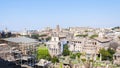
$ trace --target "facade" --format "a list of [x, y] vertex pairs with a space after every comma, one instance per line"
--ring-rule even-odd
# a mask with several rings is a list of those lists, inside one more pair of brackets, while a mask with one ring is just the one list
[[98, 48], [99, 44], [96, 40], [84, 38], [77, 38], [79, 39], [75, 39], [70, 42], [69, 46], [69, 50], [73, 52], [78, 52], [87, 54], [86, 55], [86, 59], [93, 59], [94, 55], [95, 57], [97, 53], [98, 55]]
[[100, 38], [94, 39], [80, 37], [76, 37], [78, 38], [75, 38], [70, 41], [69, 42], [69, 50], [73, 52], [78, 52], [87, 54], [86, 55], [86, 59], [92, 59], [96, 60], [96, 56], [99, 54], [99, 50], [102, 48], [106, 48], [107, 50], [108, 46], [109, 48], [110, 42], [112, 40]]
[[61, 43], [59, 37], [53, 37], [50, 39], [52, 40], [47, 43], [49, 52], [51, 56], [58, 56], [62, 54], [61, 49]]
[[69, 50], [73, 52], [83, 52], [83, 48], [85, 40], [85, 37], [84, 39], [80, 38], [76, 38], [70, 41], [69, 42]]
[[30, 51], [34, 51], [36, 49], [36, 45], [38, 45], [39, 44], [37, 40], [26, 37], [21, 36], [19, 37], [13, 37], [4, 39], [4, 41], [7, 41], [7, 44], [10, 45], [11, 48], [14, 48], [14, 50], [18, 50], [22, 52], [21, 53], [24, 55], [27, 55]]
[[[7, 60], [8, 58], [8, 61], [19, 61], [21, 62], [16, 62], [19, 64], [23, 64], [21, 61], [24, 60], [24, 61], [28, 61], [28, 59], [33, 59], [31, 58], [35, 59], [36, 54], [33, 55], [34, 52], [35, 54], [36, 48], [36, 47], [39, 43], [37, 40], [25, 37], [19, 36], [21, 37], [14, 37], [2, 39], [6, 42], [7, 45], [8, 43], [8, 47], [9, 47], [11, 51], [10, 55], [12, 56], [8, 56]], [[13, 59], [12, 57], [13, 55]]]
[[96, 60], [96, 56], [98, 53], [98, 46], [99, 46], [97, 41], [96, 41], [92, 39], [89, 39], [85, 40], [85, 45], [83, 47], [83, 51], [86, 55], [86, 59], [92, 59]]
[[11, 54], [11, 48], [9, 47], [10, 46], [4, 43], [2, 44], [0, 44], [0, 58], [5, 59], [3, 60], [7, 60], [10, 61], [8, 60], [13, 59], [14, 60], [12, 55]]
[[116, 53], [115, 53], [113, 58], [114, 60], [114, 62], [112, 63], [120, 65], [120, 46], [116, 49]]

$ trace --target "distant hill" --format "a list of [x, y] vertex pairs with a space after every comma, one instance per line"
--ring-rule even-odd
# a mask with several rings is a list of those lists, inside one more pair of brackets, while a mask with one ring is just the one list
[[116, 26], [118, 27], [113, 27], [112, 30], [119, 29], [120, 29], [120, 26]]

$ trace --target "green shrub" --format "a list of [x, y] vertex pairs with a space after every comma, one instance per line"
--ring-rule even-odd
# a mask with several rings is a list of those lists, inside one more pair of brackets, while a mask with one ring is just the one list
[[87, 60], [85, 59], [80, 59], [84, 62]]
[[89, 62], [93, 62], [93, 60], [89, 60]]
[[87, 34], [83, 34], [79, 35], [76, 35], [76, 37], [87, 37], [89, 35]]
[[92, 39], [96, 37], [98, 37], [98, 35], [96, 34], [92, 35], [89, 37], [92, 38]]
[[38, 48], [37, 51], [37, 58], [38, 60], [41, 59], [51, 60], [51, 57], [49, 53], [47, 48], [44, 46], [42, 46]]

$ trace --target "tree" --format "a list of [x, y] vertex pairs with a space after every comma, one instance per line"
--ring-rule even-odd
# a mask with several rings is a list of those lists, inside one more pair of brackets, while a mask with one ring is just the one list
[[115, 50], [108, 48], [108, 52], [110, 53], [110, 57], [109, 55], [110, 60], [113, 60], [113, 55], [115, 52]]
[[52, 37], [48, 37], [47, 36], [46, 41], [49, 41], [51, 38]]
[[51, 59], [52, 63], [60, 62], [59, 61], [59, 59], [55, 56]]
[[49, 53], [47, 48], [44, 46], [40, 47], [37, 49], [37, 58], [38, 60], [41, 59], [51, 60], [51, 57]]
[[3, 30], [1, 34], [2, 38], [3, 38], [7, 37], [6, 36], [4, 31]]
[[80, 58], [81, 54], [82, 53], [74, 53], [76, 54], [72, 54], [71, 53], [70, 58], [75, 59], [76, 57]]
[[75, 59], [76, 58], [76, 54], [72, 54], [71, 53], [70, 58]]
[[30, 36], [35, 39], [39, 39], [39, 35], [38, 34], [34, 34]]
[[118, 26], [114, 27], [113, 26], [112, 30], [119, 29], [120, 29], [120, 27]]
[[11, 32], [8, 32], [6, 35], [6, 37], [11, 37], [12, 36]]
[[63, 54], [62, 52], [63, 56], [67, 56], [70, 55], [70, 50], [69, 52], [68, 45], [66, 43], [63, 47]]
[[76, 55], [79, 59], [81, 55], [81, 53], [76, 53]]
[[42, 34], [38, 37], [43, 37], [47, 36], [47, 34]]
[[102, 55], [102, 60], [108, 60], [112, 61], [113, 59], [113, 55], [115, 52], [115, 51], [109, 48], [110, 49], [104, 50], [106, 49], [102, 49], [98, 52]]
[[115, 50], [108, 48], [108, 51], [112, 56], [115, 52]]

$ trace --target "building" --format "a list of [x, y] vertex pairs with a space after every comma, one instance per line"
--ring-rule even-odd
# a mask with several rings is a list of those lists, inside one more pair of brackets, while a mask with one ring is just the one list
[[20, 37], [16, 37], [6, 38], [2, 40], [7, 41], [7, 44], [10, 45], [11, 48], [13, 48], [13, 47], [21, 51], [23, 55], [27, 55], [30, 49], [33, 49], [30, 51], [34, 51], [32, 50], [36, 49], [36, 45], [40, 44], [39, 43], [37, 40], [30, 38], [22, 36], [18, 36]]
[[20, 32], [21, 35], [28, 35], [28, 32], [26, 28], [25, 27], [24, 31]]
[[84, 39], [82, 38], [76, 38], [70, 41], [69, 42], [69, 50], [73, 52], [83, 52], [83, 49], [85, 38]]
[[78, 39], [73, 39], [73, 40], [69, 42], [69, 50], [73, 52], [78, 52], [87, 54], [86, 55], [86, 59], [90, 58], [93, 59], [93, 58], [97, 53], [98, 55], [98, 45], [99, 45], [97, 41], [92, 39], [84, 38], [76, 38]]
[[47, 44], [49, 52], [51, 56], [58, 56], [62, 54], [61, 49], [61, 43], [59, 37], [55, 36], [51, 38], [51, 39]]
[[111, 44], [112, 39], [108, 38], [101, 38], [99, 37], [95, 38], [91, 39], [93, 38], [78, 37], [74, 37], [73, 39], [69, 41], [69, 50], [73, 52], [76, 52], [85, 53], [86, 57], [86, 59], [92, 59], [96, 60], [96, 56], [99, 54], [99, 50], [102, 48], [106, 48], [105, 49], [109, 48], [110, 42]]
[[60, 32], [60, 28], [58, 24], [56, 27], [56, 32]]
[[7, 61], [11, 60], [14, 60], [13, 55], [12, 57], [11, 52], [12, 52], [10, 46], [7, 44], [3, 43], [1, 44], [0, 45], [0, 58], [1, 58], [5, 60], [9, 60]]
[[112, 63], [120, 65], [120, 45], [118, 48], [117, 46], [116, 53], [114, 55], [113, 60], [114, 58], [114, 62]]
[[35, 64], [35, 68], [48, 68], [48, 67], [51, 63], [52, 62], [42, 59], [37, 63]]
[[[13, 37], [2, 39], [1, 41], [7, 44], [11, 51], [8, 52], [10, 52], [10, 56], [8, 56], [7, 60], [10, 61], [8, 60], [12, 61], [16, 61], [18, 63], [16, 64], [21, 64], [21, 65], [25, 63], [26, 62], [28, 62], [28, 59], [32, 59], [31, 60], [36, 58], [36, 52], [35, 54], [36, 48], [36, 46], [40, 44], [39, 43], [37, 40], [26, 37], [20, 36], [18, 37]], [[12, 55], [14, 57], [12, 60]], [[29, 62], [32, 63], [34, 62]]]

